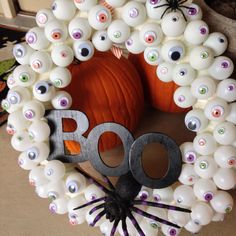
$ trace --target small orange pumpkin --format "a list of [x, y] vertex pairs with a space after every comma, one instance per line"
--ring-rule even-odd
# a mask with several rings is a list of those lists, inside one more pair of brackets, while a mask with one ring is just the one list
[[166, 83], [158, 79], [157, 75], [156, 74], [156, 66], [149, 65], [145, 60], [143, 56], [143, 53], [136, 55], [132, 54], [129, 55], [129, 59], [136, 67], [141, 77], [143, 85], [145, 97], [145, 100], [155, 108], [164, 112], [179, 113], [187, 112], [190, 109], [185, 109], [178, 107], [175, 103], [173, 99], [173, 97], [175, 90], [179, 87], [174, 82], [170, 82]]
[[[90, 132], [89, 131], [97, 125], [106, 122], [116, 122], [126, 127], [132, 132], [135, 130], [140, 120], [144, 107], [144, 102], [143, 91], [140, 77], [137, 71], [131, 62], [125, 58], [118, 59], [111, 53], [96, 53], [91, 60], [77, 64], [73, 64], [69, 66], [72, 76], [72, 82], [65, 90], [71, 94], [73, 101], [71, 109], [79, 110], [85, 113], [89, 120], [89, 129], [86, 135]], [[120, 144], [120, 140], [116, 135], [108, 133], [110, 135], [102, 135], [101, 139], [99, 142], [99, 150], [101, 151], [108, 150]], [[79, 146], [70, 141], [66, 143], [66, 148], [72, 153], [79, 153]], [[64, 130], [70, 131], [75, 129], [74, 123], [69, 120], [64, 120]]]

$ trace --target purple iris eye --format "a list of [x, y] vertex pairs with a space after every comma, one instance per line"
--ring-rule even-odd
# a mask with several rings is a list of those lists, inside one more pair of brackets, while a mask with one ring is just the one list
[[150, 4], [154, 5], [160, 2], [160, 0], [149, 0]]
[[189, 163], [194, 163], [196, 159], [196, 154], [193, 152], [188, 152], [185, 154], [186, 162]]
[[26, 35], [26, 42], [29, 44], [33, 44], [37, 41], [37, 37], [35, 33], [33, 32], [28, 32]]
[[133, 44], [133, 41], [130, 37], [126, 42], [127, 45], [130, 46]]
[[146, 200], [148, 197], [149, 196], [145, 193], [142, 193], [140, 197], [141, 200]]
[[225, 69], [230, 67], [230, 63], [228, 61], [224, 61], [221, 63], [221, 67]]
[[137, 8], [132, 8], [129, 12], [129, 16], [132, 18], [136, 18], [139, 14], [139, 12]]
[[197, 9], [193, 7], [192, 7], [188, 10], [188, 14], [192, 16], [193, 16], [197, 14]]
[[208, 192], [204, 194], [204, 199], [209, 202], [210, 201], [213, 199], [213, 195], [214, 196], [212, 192]]
[[28, 119], [32, 119], [35, 115], [34, 111], [30, 110], [27, 110], [24, 114], [25, 118]]
[[171, 228], [170, 230], [169, 228], [169, 235], [172, 236], [176, 236], [177, 232], [176, 229]]
[[234, 84], [230, 84], [228, 87], [228, 91], [233, 91], [235, 89], [235, 85]]
[[59, 103], [61, 107], [66, 107], [68, 104], [68, 99], [67, 98], [64, 98], [60, 99]]
[[200, 28], [200, 32], [203, 36], [204, 35], [208, 33], [208, 31], [207, 27], [203, 26], [201, 27]]
[[83, 32], [79, 29], [75, 29], [74, 31], [73, 29], [72, 35], [74, 39], [81, 39], [83, 35]]

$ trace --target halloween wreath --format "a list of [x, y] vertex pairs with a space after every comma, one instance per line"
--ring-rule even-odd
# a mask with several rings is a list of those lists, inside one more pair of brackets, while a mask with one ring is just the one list
[[[236, 181], [235, 169], [236, 165], [236, 81], [230, 77], [235, 69], [232, 60], [222, 55], [227, 48], [227, 38], [219, 32], [210, 33], [208, 26], [202, 19], [202, 11], [199, 6], [187, 0], [138, 0], [134, 1], [118, 0], [55, 0], [51, 9], [41, 9], [36, 16], [37, 27], [30, 29], [26, 35], [26, 42], [14, 46], [13, 53], [19, 64], [9, 76], [7, 83], [10, 89], [6, 98], [2, 102], [2, 106], [9, 114], [7, 132], [12, 135], [11, 143], [14, 149], [21, 152], [18, 161], [20, 167], [29, 171], [29, 180], [40, 197], [52, 199], [49, 208], [52, 213], [67, 214], [72, 225], [77, 225], [86, 221], [93, 226], [99, 226], [103, 235], [114, 235], [117, 231], [122, 235], [157, 235], [159, 229], [166, 235], [179, 235], [182, 227], [192, 233], [197, 233], [206, 224], [223, 219], [225, 214], [231, 212], [233, 205], [233, 199], [227, 191], [235, 187]], [[184, 121], [188, 129], [196, 133], [193, 142], [185, 142], [179, 148], [171, 138], [161, 133], [149, 133], [134, 140], [129, 131], [134, 131], [143, 111], [143, 91], [139, 75], [130, 61], [121, 55], [142, 53], [145, 62], [153, 66], [156, 71], [157, 90], [162, 82], [176, 84], [173, 99], [178, 108], [189, 109]], [[169, 157], [169, 168], [167, 174], [161, 179], [151, 179], [142, 170], [141, 157], [144, 146], [151, 142], [159, 142], [166, 147]], [[125, 157], [120, 166], [113, 168], [106, 166], [101, 160], [98, 149], [98, 141], [102, 133], [107, 131], [113, 132], [119, 136], [124, 146]], [[105, 185], [101, 184], [76, 165], [88, 159], [96, 169], [104, 177]], [[154, 107], [167, 111], [169, 106], [165, 99], [169, 92], [168, 87], [162, 97], [155, 99], [156, 94], [153, 90], [151, 94]], [[101, 149], [106, 150], [119, 144], [115, 138], [104, 140]], [[120, 176], [115, 186], [111, 182], [107, 176]], [[72, 118], [78, 123], [77, 128], [71, 120], [63, 123], [63, 118]], [[174, 190], [169, 186], [179, 179], [179, 183]], [[67, 110], [71, 107], [81, 111]], [[104, 122], [104, 118], [108, 117], [109, 123]], [[180, 111], [172, 107], [169, 111]]]

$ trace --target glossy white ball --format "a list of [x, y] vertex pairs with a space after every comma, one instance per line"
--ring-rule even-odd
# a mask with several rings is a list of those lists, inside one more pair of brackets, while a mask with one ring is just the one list
[[40, 101], [45, 102], [50, 101], [55, 95], [55, 88], [50, 82], [46, 81], [38, 81], [38, 82], [34, 84], [33, 89], [33, 94], [36, 99]]
[[235, 170], [232, 169], [234, 168], [229, 169], [223, 168], [219, 168], [218, 170], [213, 177], [213, 179], [217, 187], [223, 190], [228, 190], [233, 189], [236, 185], [236, 175]]
[[190, 207], [194, 204], [196, 200], [196, 196], [194, 195], [193, 188], [191, 186], [183, 185], [179, 185], [174, 191], [173, 197], [174, 197], [175, 202], [181, 205], [182, 206], [186, 207]]
[[64, 198], [60, 198], [55, 200], [51, 203], [50, 202], [49, 209], [52, 214], [64, 214], [68, 212], [67, 208], [68, 200], [70, 200], [66, 197], [62, 197]]
[[226, 79], [224, 80], [223, 80], [218, 84], [216, 94], [217, 96], [227, 101], [228, 102], [232, 102], [236, 100], [236, 81], [233, 79]]
[[108, 36], [107, 31], [105, 30], [98, 30], [100, 31], [96, 31], [93, 35], [92, 38], [92, 42], [95, 48], [99, 51], [103, 52], [107, 51], [111, 49], [113, 43], [112, 42]]
[[49, 9], [42, 9], [38, 11], [36, 15], [36, 22], [38, 26], [43, 28], [43, 26], [44, 28], [46, 24], [52, 20], [55, 19], [55, 18], [51, 10]]
[[98, 0], [74, 0], [74, 3], [77, 8], [81, 11], [88, 11], [98, 3]]
[[30, 148], [26, 150], [26, 154], [29, 159], [37, 163], [43, 162], [43, 161], [47, 160], [48, 157], [50, 152], [49, 145], [43, 142], [35, 142]]
[[13, 148], [17, 151], [23, 152], [24, 151], [30, 147], [31, 145], [32, 147], [32, 140], [30, 139], [27, 131], [19, 131], [19, 132], [13, 135], [11, 139], [11, 144]]
[[[169, 7], [167, 6], [159, 7], [162, 5], [167, 4], [167, 1], [165, 0], [147, 0], [146, 3], [146, 8], [148, 17], [152, 19], [159, 20], [161, 19], [161, 17], [166, 9]], [[156, 7], [158, 8], [155, 8]]]
[[161, 47], [159, 46], [155, 46], [157, 47], [146, 47], [146, 49], [144, 51], [144, 58], [146, 62], [150, 65], [154, 66], [160, 64], [163, 60], [161, 56]]
[[[29, 181], [30, 185], [34, 186], [38, 187], [36, 186], [42, 186], [42, 184], [45, 188], [45, 185], [50, 181], [45, 177], [44, 172], [44, 166], [40, 166], [40, 165], [32, 169], [29, 173]], [[46, 189], [45, 190], [46, 192]]]
[[28, 44], [24, 43], [19, 43], [21, 44], [16, 44], [13, 48], [13, 54], [17, 62], [23, 65], [25, 65], [29, 64], [30, 57], [34, 51], [35, 50], [31, 48]]
[[98, 199], [105, 196], [105, 193], [99, 188], [94, 184], [91, 184], [87, 186], [84, 190], [84, 195], [87, 202], [97, 199]]
[[28, 87], [34, 84], [35, 81], [37, 77], [36, 78], [36, 73], [33, 71], [29, 65], [20, 65], [15, 68], [13, 72], [13, 76], [16, 83], [16, 85], [22, 86], [24, 87]]
[[167, 62], [163, 62], [159, 64], [156, 71], [157, 76], [161, 81], [166, 82], [171, 82], [173, 78], [172, 73], [173, 75], [174, 65], [174, 64]]
[[38, 163], [34, 162], [28, 158], [26, 152], [23, 152], [19, 155], [18, 160], [18, 164], [22, 169], [26, 170], [30, 170], [37, 166], [37, 164]]
[[55, 67], [55, 68], [51, 70], [50, 75], [50, 80], [53, 84], [54, 86], [58, 88], [62, 88], [66, 87], [70, 84], [72, 77], [72, 76], [70, 72], [67, 68], [59, 67]]
[[57, 160], [51, 160], [46, 164], [44, 169], [44, 173], [46, 177], [47, 178], [51, 181], [55, 183], [55, 182], [60, 180], [64, 177], [65, 173], [65, 165], [61, 162]]
[[191, 142], [186, 142], [180, 145], [180, 147], [181, 155], [182, 153], [182, 158], [183, 162], [190, 164], [196, 163], [195, 162], [198, 157], [198, 153], [194, 150], [193, 145], [193, 143]]
[[189, 164], [183, 164], [182, 166], [182, 170], [180, 175], [178, 179], [182, 184], [187, 185], [193, 185], [199, 178], [197, 174], [194, 170], [194, 169], [193, 165]]
[[136, 30], [132, 32], [127, 40], [126, 39], [125, 45], [128, 51], [134, 54], [138, 54], [143, 52], [145, 49], [145, 47], [141, 41], [139, 35], [140, 34], [138, 30]]
[[79, 173], [75, 172], [71, 172], [66, 178], [66, 191], [74, 197], [75, 196], [76, 196], [84, 191], [86, 187], [86, 180], [84, 176]]
[[221, 146], [217, 148], [214, 154], [214, 158], [217, 164], [222, 168], [231, 168], [236, 166], [236, 148], [232, 146]]

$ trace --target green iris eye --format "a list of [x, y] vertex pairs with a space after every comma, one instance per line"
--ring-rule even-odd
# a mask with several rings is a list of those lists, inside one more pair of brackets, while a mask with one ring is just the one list
[[199, 93], [203, 95], [207, 93], [208, 92], [208, 88], [206, 86], [203, 86], [199, 87]]
[[225, 133], [225, 129], [224, 128], [220, 128], [218, 131], [219, 134], [221, 135]]
[[158, 228], [158, 224], [155, 222], [151, 222], [150, 225], [152, 228], [157, 229]]
[[208, 52], [204, 52], [202, 53], [201, 54], [201, 58], [204, 59], [208, 58], [209, 56]]
[[60, 79], [56, 79], [54, 82], [54, 86], [57, 87], [63, 86], [62, 85], [62, 81]]
[[21, 74], [19, 78], [21, 82], [28, 82], [29, 80], [29, 75], [24, 73], [25, 74]]
[[153, 52], [151, 52], [150, 54], [149, 52], [148, 59], [152, 62], [156, 61], [158, 57], [157, 53]]
[[120, 38], [121, 36], [121, 32], [119, 31], [115, 31], [117, 32], [114, 32], [113, 36], [116, 38]]
[[199, 166], [200, 166], [201, 169], [207, 169], [208, 167], [208, 162], [206, 161], [202, 161]]

